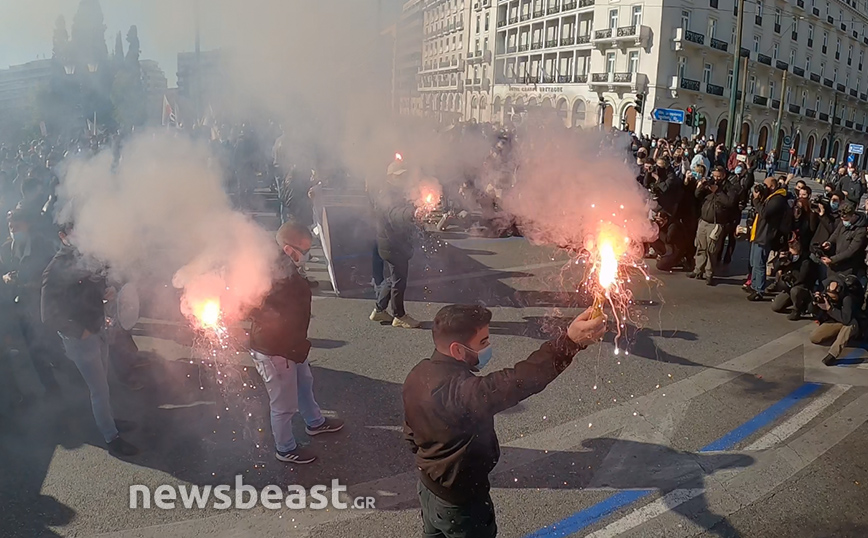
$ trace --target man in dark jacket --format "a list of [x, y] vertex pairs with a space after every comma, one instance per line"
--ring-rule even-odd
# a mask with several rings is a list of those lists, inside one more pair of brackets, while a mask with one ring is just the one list
[[793, 307], [787, 317], [790, 321], [796, 321], [806, 314], [811, 303], [812, 297], [811, 293], [818, 278], [819, 272], [817, 264], [807, 255], [803, 255], [801, 243], [797, 240], [789, 243], [788, 251], [782, 251], [775, 263], [775, 273], [776, 277], [775, 290], [779, 293], [772, 302], [772, 311], [783, 314], [788, 308]]
[[310, 231], [301, 224], [290, 221], [282, 225], [275, 236], [279, 246], [287, 258], [280, 270], [279, 277], [260, 307], [253, 311], [250, 335], [250, 346], [256, 368], [262, 377], [269, 395], [271, 424], [276, 447], [276, 457], [279, 461], [300, 464], [311, 463], [317, 458], [311, 451], [298, 445], [292, 433], [292, 417], [300, 411], [306, 425], [306, 432], [312, 436], [340, 431], [344, 423], [337, 419], [323, 417], [313, 393], [313, 378], [308, 360], [311, 344], [307, 337], [311, 314], [312, 294], [307, 280], [299, 273], [299, 269], [308, 259], [312, 241]]
[[850, 203], [855, 207], [859, 207], [863, 195], [865, 190], [860, 176], [855, 166], [851, 163], [847, 168], [844, 175], [840, 177], [838, 188], [845, 195], [846, 201]]
[[105, 280], [90, 269], [80, 253], [72, 244], [69, 235], [71, 228], [67, 226], [60, 234], [63, 246], [50, 262], [44, 272], [42, 281], [41, 310], [42, 319], [46, 326], [59, 333], [68, 358], [74, 362], [89, 388], [93, 413], [96, 423], [111, 453], [123, 456], [132, 456], [138, 453], [138, 449], [120, 437], [120, 431], [127, 431], [135, 426], [131, 423], [114, 419], [111, 407], [108, 379], [108, 347], [106, 337], [104, 299], [111, 299], [111, 289], [107, 288]]
[[732, 208], [736, 203], [738, 192], [726, 179], [726, 170], [721, 166], [717, 166], [712, 173], [710, 181], [703, 181], [697, 187], [696, 196], [701, 202], [700, 218], [697, 231], [696, 242], [697, 248], [694, 271], [688, 274], [688, 278], [704, 278], [709, 286], [714, 284], [714, 273], [716, 266], [715, 254], [717, 250], [717, 244], [722, 239], [725, 225], [729, 223], [731, 219]]
[[780, 186], [773, 176], [768, 176], [762, 186], [756, 186], [753, 191], [753, 199], [757, 214], [751, 229], [751, 248], [750, 257], [752, 293], [747, 298], [752, 301], [763, 301], [767, 280], [766, 271], [770, 253], [774, 250], [781, 249], [790, 233], [787, 217], [788, 212], [793, 213], [787, 201], [787, 189]]
[[[377, 231], [377, 246], [379, 255], [389, 268], [391, 275], [380, 288], [375, 308], [368, 319], [375, 322], [390, 322], [393, 327], [408, 328], [419, 328], [421, 324], [406, 313], [404, 305], [404, 295], [406, 290], [409, 270], [409, 262], [414, 253], [414, 237], [416, 233], [415, 208], [408, 199], [409, 187], [405, 184], [408, 171], [402, 160], [397, 160], [389, 165], [386, 186], [380, 191], [374, 203], [374, 207]], [[392, 316], [386, 311], [391, 302]]]
[[603, 317], [593, 319], [593, 309], [589, 309], [573, 321], [566, 333], [550, 342], [513, 367], [484, 375], [476, 375], [493, 357], [489, 337], [490, 311], [481, 306], [451, 305], [443, 308], [435, 317], [432, 333], [436, 350], [430, 359], [423, 360], [412, 369], [403, 386], [404, 434], [414, 453], [420, 479], [419, 488], [425, 537], [457, 537], [494, 538], [497, 531], [488, 475], [499, 461], [500, 449], [494, 426], [494, 416], [542, 390], [568, 367], [576, 353], [602, 338], [606, 330]]
[[815, 329], [810, 338], [813, 344], [820, 345], [834, 339], [834, 341], [822, 363], [828, 366], [834, 366], [843, 350], [852, 339], [858, 338], [865, 327], [865, 314], [861, 307], [864, 297], [859, 281], [853, 277], [845, 277], [835, 276], [824, 282], [824, 292], [815, 294], [814, 302], [819, 310], [818, 315], [820, 325]]
[[671, 215], [675, 215], [677, 213], [683, 187], [683, 180], [679, 180], [675, 172], [672, 168], [668, 157], [659, 157], [656, 162], [656, 166], [646, 175], [645, 186], [654, 194], [660, 209]]
[[865, 268], [865, 248], [868, 243], [866, 236], [866, 227], [868, 227], [868, 217], [858, 212], [852, 204], [846, 203], [841, 210], [841, 219], [828, 241], [822, 244], [822, 249], [827, 255], [821, 258], [821, 262], [827, 267], [831, 273], [844, 276], [854, 275], [858, 277], [863, 275]]
[[682, 226], [680, 222], [664, 211], [660, 211], [654, 219], [659, 231], [658, 236], [658, 240], [651, 245], [657, 255], [657, 261], [656, 266], [659, 271], [670, 271], [684, 262], [687, 248]]

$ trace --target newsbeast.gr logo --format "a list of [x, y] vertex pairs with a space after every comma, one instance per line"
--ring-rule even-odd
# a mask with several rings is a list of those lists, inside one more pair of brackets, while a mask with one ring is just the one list
[[192, 509], [202, 509], [211, 508], [219, 510], [235, 509], [248, 510], [260, 504], [266, 509], [275, 510], [283, 508], [320, 510], [330, 508], [339, 510], [354, 509], [375, 509], [375, 497], [360, 497], [350, 498], [346, 501], [341, 499], [341, 494], [347, 491], [346, 486], [341, 485], [337, 479], [332, 480], [331, 487], [324, 485], [315, 485], [308, 490], [301, 486], [291, 485], [284, 489], [275, 485], [267, 485], [260, 491], [250, 485], [244, 485], [242, 475], [236, 475], [234, 488], [229, 485], [206, 486], [189, 485], [160, 485], [152, 492], [149, 487], [142, 485], [132, 485], [129, 489], [129, 509], [149, 509], [153, 506], [162, 510], [172, 510], [177, 508]]

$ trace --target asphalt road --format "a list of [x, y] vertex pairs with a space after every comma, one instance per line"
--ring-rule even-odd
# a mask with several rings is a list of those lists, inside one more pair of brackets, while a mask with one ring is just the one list
[[[508, 538], [570, 536], [652, 536], [839, 537], [868, 535], [865, 486], [868, 481], [868, 390], [867, 371], [854, 364], [824, 372], [815, 364], [826, 351], [806, 343], [811, 322], [790, 322], [764, 304], [749, 304], [740, 288], [745, 250], [716, 288], [673, 274], [650, 272], [652, 280], [635, 279], [636, 314], [625, 322], [617, 357], [613, 339], [580, 353], [574, 364], [547, 389], [496, 419], [504, 454], [492, 480], [500, 536]], [[325, 268], [315, 262], [310, 271], [325, 287], [313, 304], [311, 361], [321, 408], [347, 421], [343, 433], [310, 439], [297, 422], [298, 437], [321, 457], [311, 466], [289, 466], [273, 460], [265, 394], [242, 354], [217, 385], [215, 369], [190, 364], [190, 336], [177, 318], [145, 319], [136, 332], [141, 347], [157, 352], [145, 390], [134, 392], [112, 385], [116, 413], [141, 425], [128, 438], [144, 451], [126, 462], [107, 455], [92, 422], [87, 394], [74, 371], [63, 377], [64, 400], [40, 402], [0, 426], [0, 536], [14, 538], [53, 536], [141, 538], [188, 537], [408, 537], [421, 535], [412, 456], [401, 438], [401, 383], [414, 364], [432, 352], [429, 330], [400, 330], [368, 321], [372, 300], [329, 295]], [[520, 239], [480, 239], [451, 233], [440, 248], [414, 259], [408, 312], [426, 322], [446, 303], [480, 301], [494, 310], [492, 369], [508, 367], [537, 349], [551, 325], [570, 319], [588, 299], [569, 291], [576, 277], [564, 268], [563, 256]], [[376, 510], [305, 510], [129, 509], [129, 486], [233, 484], [237, 474], [254, 487], [329, 484], [334, 478], [349, 486], [349, 494], [376, 497]]]

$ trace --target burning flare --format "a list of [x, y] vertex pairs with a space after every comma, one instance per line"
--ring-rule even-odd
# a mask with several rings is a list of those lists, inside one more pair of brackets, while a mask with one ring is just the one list
[[617, 290], [619, 267], [619, 258], [624, 252], [617, 252], [617, 246], [630, 242], [627, 238], [624, 243], [618, 241], [618, 232], [613, 226], [603, 226], [595, 242], [595, 247], [592, 251], [596, 258], [595, 263], [600, 288], [595, 294], [594, 307], [594, 318], [603, 317], [603, 308], [611, 292]]
[[220, 327], [221, 311], [220, 301], [217, 299], [209, 299], [194, 305], [194, 314], [199, 323], [202, 328], [215, 330]]

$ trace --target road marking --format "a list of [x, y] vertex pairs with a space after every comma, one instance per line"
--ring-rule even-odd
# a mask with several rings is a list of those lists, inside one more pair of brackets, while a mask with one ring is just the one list
[[814, 400], [801, 411], [763, 436], [744, 449], [747, 451], [756, 451], [768, 449], [786, 440], [801, 429], [844, 394], [852, 387], [844, 385], [833, 385], [826, 393]]
[[216, 402], [210, 401], [198, 401], [187, 404], [163, 404], [157, 407], [160, 409], [172, 410], [175, 409], [182, 409], [191, 408], [199, 406], [216, 405]]
[[690, 500], [703, 494], [705, 489], [677, 489], [668, 493], [662, 497], [632, 512], [606, 527], [586, 536], [586, 538], [609, 538], [617, 536], [636, 527], [649, 520], [657, 517]]
[[[532, 463], [556, 451], [568, 451], [580, 445], [586, 440], [606, 435], [642, 420], [633, 414], [648, 408], [658, 402], [666, 402], [674, 406], [680, 401], [688, 401], [729, 382], [741, 375], [752, 371], [803, 345], [813, 326], [806, 325], [731, 360], [661, 388], [623, 404], [594, 413], [503, 444], [504, 448], [522, 448], [527, 450], [505, 450], [493, 475], [504, 475], [521, 466]], [[270, 517], [259, 514], [242, 517], [235, 515], [217, 515], [119, 531], [98, 535], [128, 538], [163, 538], [167, 535], [183, 536], [201, 534], [208, 529], [224, 532], [256, 526], [265, 534], [285, 527], [284, 517], [294, 518], [298, 529], [310, 529], [320, 524], [349, 519], [362, 515], [364, 511], [317, 513], [325, 511], [285, 511], [275, 511]], [[377, 511], [398, 509], [416, 501], [417, 472], [410, 471], [350, 486], [347, 490], [355, 496], [378, 495]], [[590, 422], [594, 427], [588, 428]]]
[[[753, 433], [764, 427], [783, 414], [802, 400], [820, 388], [821, 385], [806, 383], [782, 399], [743, 424], [698, 451], [699, 453], [707, 452], [729, 450]], [[619, 509], [654, 493], [655, 489], [635, 490], [633, 501], [618, 504], [623, 498], [620, 492], [590, 507], [575, 513], [526, 537], [533, 538], [568, 536], [596, 523]], [[568, 534], [559, 534], [559, 529], [571, 529]], [[613, 503], [618, 505], [614, 508], [608, 509]], [[649, 513], [655, 513], [653, 508]]]

